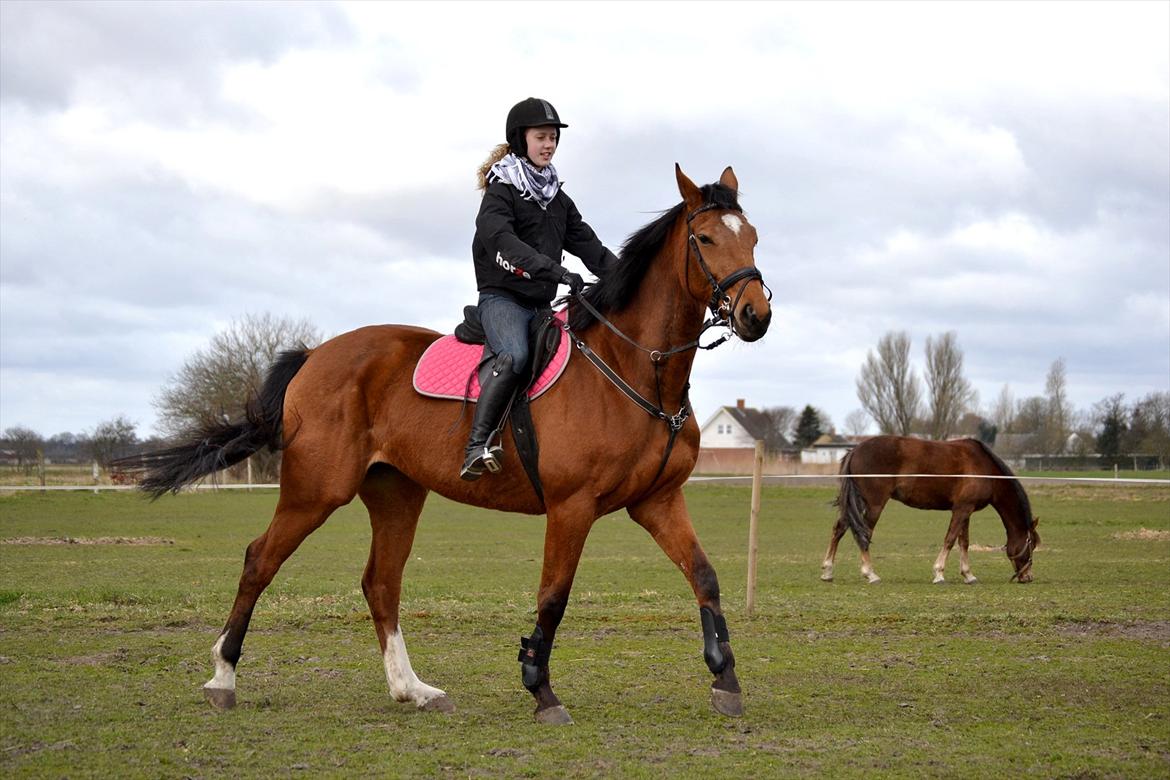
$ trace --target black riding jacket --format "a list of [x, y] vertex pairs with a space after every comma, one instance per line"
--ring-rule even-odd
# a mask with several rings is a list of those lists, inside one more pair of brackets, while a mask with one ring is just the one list
[[506, 181], [494, 181], [487, 186], [476, 221], [476, 231], [472, 246], [478, 291], [507, 295], [525, 305], [547, 306], [556, 295], [557, 287], [565, 270], [560, 261], [565, 250], [580, 258], [591, 273], [600, 277], [618, 259], [601, 242], [581, 216], [572, 200], [561, 189], [544, 210], [534, 201], [524, 199], [520, 191]]

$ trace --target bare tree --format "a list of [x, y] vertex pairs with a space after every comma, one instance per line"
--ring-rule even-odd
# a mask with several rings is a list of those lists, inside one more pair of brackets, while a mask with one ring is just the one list
[[928, 336], [925, 349], [926, 361], [926, 383], [929, 395], [929, 410], [928, 429], [931, 439], [945, 440], [955, 432], [960, 419], [976, 398], [976, 393], [962, 372], [963, 353], [958, 344], [956, 334], [951, 330], [935, 339]]
[[1009, 454], [1054, 454], [1047, 450], [1048, 435], [1047, 431], [1048, 417], [1048, 400], [1039, 396], [1032, 396], [1018, 402], [1014, 417], [1015, 432], [1020, 435], [1015, 451]]
[[16, 458], [18, 467], [24, 474], [30, 474], [38, 461], [39, 453], [43, 444], [43, 440], [40, 434], [29, 428], [18, 425], [5, 429], [0, 444], [0, 448], [11, 450]]
[[767, 421], [768, 427], [764, 440], [766, 450], [770, 453], [777, 453], [790, 446], [798, 418], [798, 414], [792, 407], [784, 406], [777, 406], [763, 409], [761, 413]]
[[87, 447], [90, 454], [104, 469], [111, 461], [131, 454], [138, 440], [135, 424], [120, 414], [117, 418], [98, 424], [87, 438]]
[[855, 436], [860, 436], [865, 434], [869, 428], [870, 420], [870, 416], [862, 409], [854, 409], [845, 417], [845, 431], [849, 434]]
[[1066, 365], [1063, 358], [1059, 358], [1051, 364], [1046, 380], [1047, 408], [1044, 442], [1045, 454], [1060, 454], [1065, 450], [1072, 419], [1072, 409], [1067, 396], [1067, 384]]
[[[172, 436], [207, 424], [242, 417], [247, 399], [259, 389], [267, 370], [280, 351], [301, 346], [315, 346], [322, 340], [319, 330], [305, 319], [278, 318], [266, 313], [261, 315], [247, 315], [233, 322], [228, 329], [215, 335], [206, 349], [198, 351], [188, 359], [155, 399], [154, 404], [160, 415], [159, 428]], [[278, 476], [279, 455], [264, 450], [252, 457], [262, 479], [273, 480]]]
[[905, 332], [888, 332], [878, 342], [876, 354], [870, 350], [856, 382], [858, 397], [864, 409], [877, 424], [881, 433], [909, 434], [921, 402], [921, 390], [918, 379], [909, 364], [910, 338]]
[[1015, 420], [1015, 402], [1009, 387], [1006, 383], [1000, 393], [991, 414], [993, 423], [999, 433], [1007, 434], [1012, 433]]
[[1131, 450], [1145, 454], [1157, 454], [1163, 467], [1170, 459], [1170, 392], [1154, 392], [1135, 402], [1132, 408], [1130, 420], [1130, 428], [1127, 438]]

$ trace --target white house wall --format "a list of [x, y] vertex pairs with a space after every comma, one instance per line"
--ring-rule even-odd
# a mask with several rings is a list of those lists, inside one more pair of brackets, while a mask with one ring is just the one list
[[801, 463], [814, 464], [829, 464], [840, 463], [849, 451], [849, 448], [819, 448], [817, 449], [807, 449], [801, 451]]
[[714, 449], [731, 448], [750, 448], [754, 446], [754, 440], [743, 428], [725, 409], [721, 409], [701, 430], [701, 447]]

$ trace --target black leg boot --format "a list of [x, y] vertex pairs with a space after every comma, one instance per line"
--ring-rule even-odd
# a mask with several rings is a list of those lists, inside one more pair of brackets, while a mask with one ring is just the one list
[[460, 473], [462, 480], [473, 481], [478, 479], [486, 470], [495, 473], [501, 469], [502, 446], [491, 441], [509, 406], [519, 378], [512, 371], [512, 361], [510, 356], [504, 355], [496, 358], [489, 371], [484, 371], [481, 377], [481, 387], [473, 418], [471, 433], [465, 451], [465, 460]]

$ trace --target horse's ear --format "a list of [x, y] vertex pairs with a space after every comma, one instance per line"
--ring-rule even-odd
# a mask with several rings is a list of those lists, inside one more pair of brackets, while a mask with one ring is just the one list
[[678, 185], [680, 194], [688, 210], [693, 210], [702, 204], [702, 193], [692, 180], [683, 173], [678, 163], [676, 161], [676, 178]]
[[738, 181], [730, 165], [723, 172], [718, 182], [734, 191], [738, 192]]

